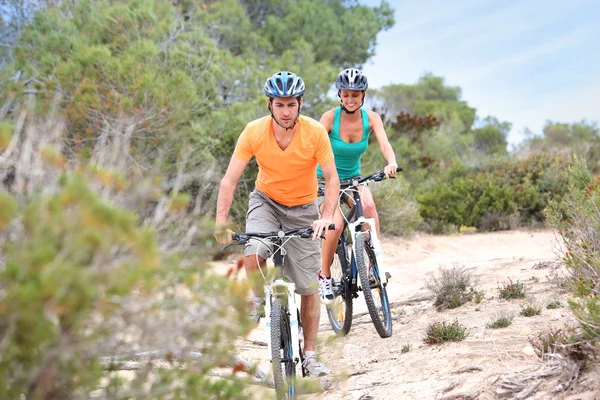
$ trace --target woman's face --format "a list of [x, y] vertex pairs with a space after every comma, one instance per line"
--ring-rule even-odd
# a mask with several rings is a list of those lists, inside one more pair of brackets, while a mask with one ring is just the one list
[[345, 108], [349, 111], [354, 111], [360, 108], [363, 99], [365, 95], [364, 91], [350, 90], [340, 90], [340, 97]]

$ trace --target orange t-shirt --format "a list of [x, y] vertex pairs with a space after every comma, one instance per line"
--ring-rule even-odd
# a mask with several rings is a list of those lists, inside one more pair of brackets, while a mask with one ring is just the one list
[[317, 164], [325, 165], [333, 161], [334, 157], [328, 135], [324, 127], [314, 119], [302, 115], [298, 118], [296, 131], [289, 145], [285, 150], [281, 150], [275, 138], [272, 126], [274, 122], [270, 115], [251, 122], [246, 126], [239, 138], [234, 152], [234, 156], [245, 162], [249, 162], [255, 155], [259, 168], [256, 183], [256, 188], [278, 203], [288, 206], [296, 206], [310, 203], [316, 200], [318, 187], [316, 171]]

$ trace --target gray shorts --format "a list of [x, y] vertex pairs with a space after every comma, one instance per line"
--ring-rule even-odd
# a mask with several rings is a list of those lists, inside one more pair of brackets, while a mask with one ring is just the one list
[[[309, 204], [291, 207], [282, 205], [274, 201], [263, 193], [255, 189], [249, 196], [249, 204], [246, 216], [246, 232], [273, 232], [283, 230], [308, 227], [319, 218], [317, 201]], [[286, 252], [283, 269], [283, 276], [288, 280], [295, 283], [297, 293], [301, 295], [311, 295], [318, 292], [318, 275], [321, 265], [320, 241], [316, 240], [300, 238], [291, 238], [283, 245]], [[272, 243], [266, 243], [252, 239], [245, 246], [244, 255], [248, 256], [257, 254], [266, 260], [272, 255], [274, 247]]]

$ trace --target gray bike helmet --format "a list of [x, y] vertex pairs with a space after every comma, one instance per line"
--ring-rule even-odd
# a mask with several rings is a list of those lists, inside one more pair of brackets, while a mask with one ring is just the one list
[[305, 85], [302, 78], [291, 72], [285, 71], [281, 71], [276, 73], [266, 80], [264, 87], [264, 93], [267, 97], [271, 98], [294, 97], [301, 97], [305, 91]]
[[336, 84], [335, 85], [338, 90], [349, 90], [366, 91], [368, 87], [368, 83], [367, 78], [360, 70], [353, 68], [349, 68], [340, 72], [336, 80]]

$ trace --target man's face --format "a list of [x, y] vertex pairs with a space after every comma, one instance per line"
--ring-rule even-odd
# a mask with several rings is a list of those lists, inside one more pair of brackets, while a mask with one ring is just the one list
[[270, 105], [271, 110], [276, 119], [280, 125], [284, 128], [291, 128], [299, 114], [299, 107], [302, 103], [302, 99], [292, 98], [274, 98], [273, 100], [269, 99], [267, 100]]
[[365, 94], [363, 91], [351, 90], [340, 90], [340, 97], [342, 101], [344, 106], [348, 111], [352, 111], [356, 110], [360, 107]]

